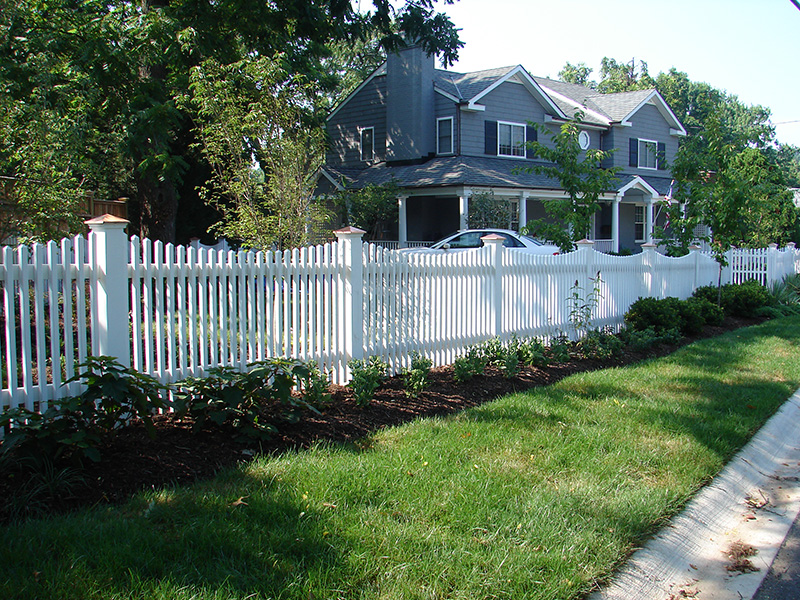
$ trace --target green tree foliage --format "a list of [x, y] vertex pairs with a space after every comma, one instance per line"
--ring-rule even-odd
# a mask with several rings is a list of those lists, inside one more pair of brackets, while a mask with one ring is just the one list
[[784, 244], [796, 236], [798, 215], [787, 190], [792, 180], [792, 150], [776, 147], [769, 109], [758, 105], [746, 106], [735, 96], [729, 95], [704, 83], [691, 82], [685, 73], [673, 69], [656, 77], [656, 87], [687, 129], [689, 135], [682, 140], [672, 168], [677, 184], [675, 198], [686, 207], [673, 206], [670, 210], [670, 230], [656, 233], [667, 237], [667, 243], [684, 252], [694, 236], [694, 225], [706, 224], [711, 228], [713, 246], [719, 260], [724, 260], [724, 252], [733, 245], [759, 247], [772, 243]]
[[314, 100], [314, 89], [297, 77], [291, 78], [283, 70], [279, 60], [261, 57], [225, 65], [209, 59], [191, 70], [188, 95], [183, 100], [195, 116], [195, 129], [201, 151], [213, 170], [213, 174], [202, 190], [204, 197], [222, 212], [223, 220], [213, 228], [219, 235], [241, 241], [245, 247], [261, 249], [276, 247], [281, 249], [305, 245], [309, 240], [309, 217], [316, 217], [324, 221], [324, 210], [311, 200], [314, 174], [322, 161], [323, 137], [320, 129], [307, 127], [304, 121], [308, 107]]
[[390, 182], [382, 185], [368, 184], [358, 189], [352, 189], [346, 188], [332, 197], [333, 204], [343, 217], [343, 225], [356, 227], [365, 231], [365, 240], [375, 240], [386, 239], [386, 233], [396, 230], [399, 217], [398, 197], [400, 193], [400, 188], [396, 183]]
[[598, 201], [601, 194], [611, 189], [619, 168], [606, 169], [601, 166], [608, 153], [597, 149], [581, 150], [578, 138], [583, 114], [576, 113], [575, 118], [562, 124], [559, 131], [554, 134], [544, 127], [539, 130], [551, 136], [552, 147], [537, 141], [527, 143], [537, 156], [545, 160], [547, 164], [536, 164], [526, 168], [538, 174], [546, 175], [558, 180], [568, 197], [544, 200], [544, 207], [548, 218], [529, 221], [525, 228], [526, 232], [554, 243], [565, 253], [575, 249], [575, 241], [589, 237], [593, 216], [600, 208]]
[[595, 88], [597, 84], [589, 79], [593, 71], [593, 69], [587, 67], [585, 63], [581, 62], [575, 65], [567, 62], [558, 75], [559, 80], [568, 83], [583, 85], [588, 87]]
[[[761, 246], [773, 242], [781, 244], [797, 237], [798, 212], [785, 189], [800, 184], [800, 152], [796, 148], [776, 145], [769, 109], [760, 105], [747, 106], [737, 98], [702, 82], [692, 82], [687, 74], [673, 68], [652, 78], [644, 61], [625, 63], [604, 57], [601, 69], [601, 80], [596, 89], [603, 94], [653, 88], [657, 89], [687, 130], [688, 135], [681, 140], [678, 153], [671, 167], [675, 181], [675, 202], [662, 208], [668, 217], [669, 227], [657, 228], [655, 233], [676, 254], [686, 253], [694, 240], [697, 225], [708, 225], [712, 232], [712, 241], [721, 260], [729, 246]], [[568, 62], [560, 74], [563, 80], [577, 83], [582, 72]]]
[[619, 62], [614, 59], [604, 57], [601, 62], [601, 80], [596, 89], [602, 93], [612, 93], [653, 88], [655, 83], [648, 71], [647, 63], [639, 60], [639, 67], [637, 72], [635, 59], [629, 63]]
[[[462, 44], [449, 17], [435, 11], [436, 0], [418, 0], [398, 4], [375, 0], [370, 11], [359, 12], [349, 1], [279, 0], [268, 2], [169, 0], [145, 0], [135, 3], [102, 2], [98, 0], [22, 0], [6, 4], [0, 14], [0, 89], [3, 95], [32, 109], [30, 134], [37, 137], [15, 161], [0, 155], [2, 176], [30, 178], [19, 170], [18, 163], [47, 164], [47, 159], [37, 156], [44, 149], [77, 146], [85, 150], [73, 163], [55, 170], [65, 177], [35, 177], [43, 185], [58, 185], [71, 189], [117, 190], [132, 198], [139, 214], [139, 228], [144, 236], [173, 241], [179, 196], [194, 193], [188, 173], [200, 174], [207, 170], [205, 155], [194, 151], [197, 141], [191, 104], [180, 101], [188, 91], [191, 69], [210, 59], [222, 65], [278, 56], [284, 73], [301, 74], [318, 86], [318, 94], [329, 94], [339, 82], [337, 71], [325, 67], [336, 43], [354, 46], [372, 36], [386, 52], [402, 48], [405, 39], [416, 39], [428, 53], [439, 53], [444, 64], [453, 64]], [[40, 134], [54, 119], [71, 129], [53, 145]], [[12, 136], [19, 127], [19, 119], [0, 130], [0, 148], [15, 146]], [[308, 126], [318, 123], [321, 116], [312, 112], [317, 103], [309, 105]], [[53, 119], [36, 107], [53, 111]]]
[[487, 191], [474, 194], [470, 197], [468, 205], [468, 227], [473, 229], [490, 228], [509, 228], [512, 214], [512, 206], [510, 200], [503, 198], [496, 198], [493, 191]]

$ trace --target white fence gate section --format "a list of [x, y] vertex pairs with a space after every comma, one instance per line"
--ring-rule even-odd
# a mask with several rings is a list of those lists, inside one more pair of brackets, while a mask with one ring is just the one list
[[[550, 336], [570, 329], [570, 298], [577, 288], [588, 295], [599, 272], [601, 298], [593, 316], [595, 326], [618, 326], [631, 303], [641, 296], [686, 297], [699, 285], [716, 284], [719, 274], [717, 262], [697, 251], [681, 258], [667, 258], [648, 245], [640, 255], [623, 257], [597, 253], [587, 241], [574, 252], [557, 256], [524, 254], [504, 248], [500, 239], [487, 239], [484, 249], [436, 253], [400, 252], [362, 243], [360, 230], [341, 230], [334, 243], [282, 252], [251, 252], [179, 247], [126, 236], [124, 220], [107, 217], [90, 220], [90, 237], [0, 251], [0, 336], [0, 405], [42, 410], [53, 399], [78, 392], [77, 384], [63, 385], [89, 355], [109, 355], [165, 383], [203, 374], [215, 366], [245, 367], [250, 363], [276, 356], [315, 360], [337, 384], [349, 380], [348, 360], [378, 354], [396, 371], [407, 365], [414, 350], [442, 365], [450, 363], [469, 346], [495, 336]], [[742, 260], [752, 267], [753, 275], [771, 281], [798, 270], [798, 251], [770, 249]]]

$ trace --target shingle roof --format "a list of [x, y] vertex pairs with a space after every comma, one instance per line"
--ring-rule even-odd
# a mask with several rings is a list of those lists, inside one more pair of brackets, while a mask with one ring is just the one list
[[460, 186], [508, 187], [519, 188], [560, 189], [558, 181], [549, 177], [523, 171], [534, 161], [518, 161], [505, 159], [463, 156], [434, 158], [422, 164], [389, 166], [385, 163], [379, 163], [361, 171], [326, 168], [335, 177], [345, 177], [350, 185], [357, 188], [370, 184], [381, 184], [393, 181], [403, 188], [414, 188]]
[[[324, 167], [334, 179], [345, 181], [349, 187], [360, 188], [369, 184], [378, 185], [393, 182], [405, 189], [447, 187], [453, 186], [498, 187], [520, 189], [558, 190], [562, 187], [557, 179], [525, 170], [535, 161], [519, 161], [506, 159], [466, 156], [454, 156], [452, 157], [437, 157], [422, 164], [389, 166], [385, 163], [376, 164], [364, 170], [348, 169], [338, 169], [328, 166]], [[666, 195], [670, 186], [671, 178], [646, 176], [642, 178], [661, 195]], [[637, 177], [633, 175], [619, 175], [614, 189], [620, 189]]]
[[[597, 124], [619, 123], [653, 93], [652, 89], [606, 94], [602, 94], [595, 89], [583, 85], [573, 84], [542, 77], [533, 76], [533, 80], [537, 83], [565, 115], [572, 116], [579, 108], [584, 107], [584, 121]], [[518, 66], [507, 66], [499, 68], [467, 73], [459, 73], [437, 69], [434, 76], [435, 83], [438, 88], [460, 99], [471, 100]]]
[[609, 94], [599, 94], [590, 100], [611, 118], [612, 122], [621, 122], [635, 109], [653, 93], [653, 89], [642, 90]]
[[467, 100], [473, 98], [512, 70], [517, 66], [504, 67], [467, 73], [459, 73], [436, 69], [434, 75], [434, 79], [436, 86], [458, 98]]

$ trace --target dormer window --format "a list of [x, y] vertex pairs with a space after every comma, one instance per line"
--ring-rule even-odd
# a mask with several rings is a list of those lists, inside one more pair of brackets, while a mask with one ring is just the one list
[[499, 156], [520, 157], [524, 158], [526, 155], [526, 128], [524, 124], [504, 122], [498, 122], [498, 149], [497, 153]]
[[361, 160], [368, 162], [374, 160], [374, 127], [361, 128], [360, 134], [361, 138], [360, 142], [361, 156]]
[[441, 155], [454, 153], [453, 142], [453, 117], [437, 118], [437, 154]]

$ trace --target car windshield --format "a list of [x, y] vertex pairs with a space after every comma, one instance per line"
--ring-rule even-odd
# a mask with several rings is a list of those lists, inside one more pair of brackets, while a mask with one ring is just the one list
[[531, 243], [538, 246], [542, 246], [545, 244], [542, 241], [527, 235], [523, 235], [522, 238]]

